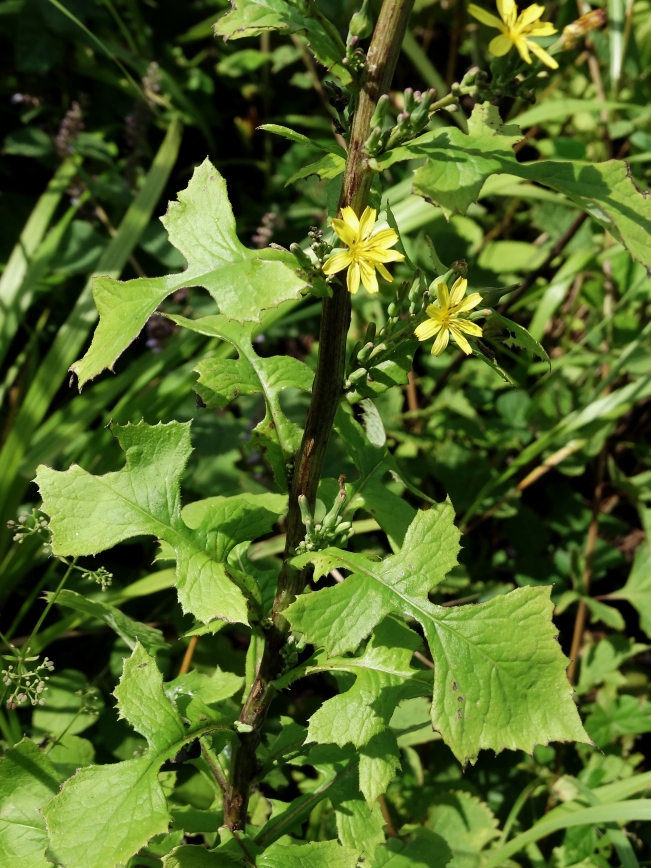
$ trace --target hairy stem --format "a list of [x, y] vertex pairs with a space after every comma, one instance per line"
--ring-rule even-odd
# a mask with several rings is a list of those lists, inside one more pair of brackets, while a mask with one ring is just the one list
[[[240, 716], [240, 723], [250, 727], [252, 731], [243, 733], [233, 753], [228, 793], [225, 801], [224, 822], [231, 830], [245, 828], [250, 784], [256, 773], [256, 750], [260, 740], [261, 729], [274, 693], [273, 682], [283, 671], [285, 649], [289, 626], [282, 613], [305, 588], [306, 574], [291, 567], [290, 559], [304, 534], [298, 502], [299, 495], [304, 495], [313, 509], [326, 450], [343, 390], [346, 343], [351, 313], [350, 295], [343, 285], [334, 285], [332, 297], [323, 300], [319, 341], [319, 356], [312, 397], [300, 450], [297, 454], [290, 495], [284, 559], [272, 612], [272, 623], [265, 636], [265, 646], [259, 669]], [[352, 124], [340, 206], [352, 206], [359, 216], [367, 205], [372, 179], [363, 145], [370, 132], [370, 122], [380, 96], [389, 89], [413, 5], [414, 0], [384, 0], [369, 49], [357, 107]]]

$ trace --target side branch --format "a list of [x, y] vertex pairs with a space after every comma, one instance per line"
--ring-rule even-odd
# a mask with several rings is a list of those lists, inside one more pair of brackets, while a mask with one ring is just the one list
[[[297, 455], [290, 494], [284, 559], [272, 612], [272, 623], [265, 636], [265, 648], [258, 672], [240, 716], [240, 722], [252, 730], [241, 734], [239, 744], [233, 754], [229, 787], [225, 804], [224, 823], [232, 829], [243, 829], [245, 825], [250, 784], [256, 773], [256, 750], [260, 740], [260, 734], [274, 691], [272, 683], [282, 672], [284, 651], [289, 627], [282, 613], [305, 588], [306, 572], [295, 570], [288, 561], [305, 534], [297, 499], [303, 494], [313, 509], [326, 451], [342, 393], [346, 356], [346, 341], [351, 315], [350, 295], [344, 286], [334, 285], [332, 298], [323, 299], [319, 341], [319, 355], [312, 397], [300, 450]], [[370, 122], [380, 96], [388, 92], [413, 5], [414, 0], [384, 0], [369, 50], [357, 108], [353, 120], [340, 202], [340, 207], [351, 206], [359, 216], [367, 205], [372, 179], [363, 147], [370, 132]]]

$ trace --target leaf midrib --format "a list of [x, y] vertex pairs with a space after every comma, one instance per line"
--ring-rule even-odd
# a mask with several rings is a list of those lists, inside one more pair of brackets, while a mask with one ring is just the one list
[[[436, 629], [440, 628], [444, 629], [457, 638], [462, 640], [468, 647], [474, 650], [488, 661], [499, 671], [504, 673], [511, 681], [515, 680], [511, 674], [507, 671], [502, 669], [497, 662], [476, 645], [471, 642], [462, 634], [452, 628], [444, 621], [437, 620], [433, 614], [428, 612], [411, 598], [400, 592], [393, 586], [386, 583], [383, 578], [356, 564], [352, 566], [347, 563], [345, 556], [339, 559], [341, 565], [349, 569], [353, 572], [362, 573], [367, 577], [378, 582], [391, 593], [403, 600], [406, 604], [414, 609], [418, 612], [426, 619], [431, 620], [434, 624]], [[437, 608], [431, 603], [433, 609]]]

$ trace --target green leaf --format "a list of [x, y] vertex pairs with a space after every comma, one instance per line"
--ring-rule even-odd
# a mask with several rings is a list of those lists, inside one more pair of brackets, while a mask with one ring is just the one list
[[364, 799], [353, 779], [347, 778], [330, 793], [330, 799], [335, 811], [335, 816], [338, 836], [342, 846], [361, 851], [364, 858], [371, 859], [377, 847], [385, 842], [384, 828], [385, 822], [380, 805], [377, 801], [370, 804]]
[[399, 477], [396, 466], [385, 444], [381, 446], [373, 445], [362, 427], [354, 418], [351, 413], [340, 407], [335, 420], [335, 427], [359, 473], [359, 480], [346, 488], [350, 498], [347, 513], [352, 513], [360, 507], [372, 515], [386, 534], [393, 551], [399, 551], [408, 527], [417, 512], [402, 498], [395, 494], [382, 484], [382, 478], [389, 470], [394, 476]]
[[356, 382], [353, 388], [346, 395], [351, 402], [359, 401], [362, 397], [372, 398], [385, 392], [396, 385], [405, 385], [408, 381], [408, 376], [412, 366], [414, 354], [419, 344], [418, 340], [405, 339], [397, 342], [378, 358], [378, 362], [368, 369], [368, 379]]
[[218, 20], [215, 25], [215, 34], [225, 39], [235, 39], [256, 36], [269, 31], [278, 31], [285, 34], [304, 33], [318, 61], [339, 77], [345, 86], [353, 82], [350, 73], [342, 62], [345, 55], [345, 47], [336, 29], [319, 10], [317, 4], [308, 0], [237, 0], [232, 11]]
[[262, 452], [272, 468], [277, 483], [284, 492], [288, 488], [286, 466], [299, 448], [302, 435], [301, 429], [284, 415], [280, 403], [280, 393], [289, 387], [307, 391], [311, 390], [314, 374], [305, 364], [290, 356], [259, 357], [252, 346], [253, 324], [240, 324], [219, 316], [209, 316], [194, 321], [179, 316], [169, 316], [173, 321], [189, 329], [230, 342], [240, 354], [237, 360], [216, 358], [202, 361], [195, 369], [200, 375], [195, 389], [208, 406], [222, 408], [240, 394], [263, 393], [267, 410], [265, 417], [252, 431], [249, 446]]
[[431, 679], [428, 674], [411, 668], [410, 663], [413, 653], [420, 646], [420, 639], [403, 624], [393, 618], [387, 618], [377, 626], [364, 653], [357, 657], [328, 657], [322, 652], [318, 652], [303, 665], [278, 682], [278, 686], [284, 686], [299, 677], [319, 672], [346, 672], [355, 677], [355, 684], [345, 692], [326, 701], [310, 719], [306, 741], [343, 746], [350, 743], [360, 750], [359, 787], [370, 806], [386, 790], [400, 764], [400, 756], [395, 735], [389, 728], [389, 723], [397, 705], [406, 696], [431, 695]]
[[463, 791], [435, 794], [428, 812], [427, 826], [447, 841], [453, 855], [449, 868], [477, 868], [482, 861], [481, 851], [493, 840], [499, 837], [498, 823], [489, 807], [479, 799]]
[[62, 778], [48, 757], [29, 738], [24, 738], [0, 760], [0, 862], [4, 868], [46, 868], [50, 863], [45, 857], [47, 842], [45, 822], [39, 810], [58, 792]]
[[613, 699], [605, 708], [598, 704], [586, 720], [586, 730], [598, 747], [603, 748], [623, 735], [634, 735], [651, 732], [651, 702], [644, 699], [628, 695], [623, 695]]
[[626, 636], [614, 634], [593, 644], [588, 644], [581, 656], [579, 678], [577, 686], [577, 693], [581, 695], [600, 685], [609, 674], [618, 670], [625, 661], [646, 650], [649, 646], [639, 643]]
[[546, 351], [538, 341], [534, 339], [530, 333], [522, 326], [494, 311], [489, 319], [495, 318], [510, 332], [513, 337], [515, 344], [529, 353], [531, 357], [538, 357], [549, 364], [551, 371], [551, 361]]
[[70, 368], [78, 375], [79, 387], [106, 368], [111, 368], [118, 357], [137, 336], [157, 307], [168, 295], [183, 287], [201, 286], [206, 288], [218, 305], [220, 313], [234, 320], [259, 322], [261, 310], [276, 307], [284, 301], [299, 298], [299, 291], [307, 285], [296, 273], [297, 264], [292, 254], [274, 249], [250, 250], [239, 241], [224, 179], [207, 158], [195, 171], [187, 189], [178, 194], [178, 201], [170, 204], [166, 215], [161, 219], [168, 232], [170, 242], [184, 255], [189, 267], [179, 274], [150, 278], [138, 278], [124, 282], [106, 277], [94, 278], [93, 294], [101, 318], [87, 354]]
[[[143, 422], [136, 425], [114, 426], [113, 431], [126, 456], [126, 466], [119, 471], [94, 477], [75, 464], [67, 472], [58, 472], [41, 465], [37, 472], [37, 480], [44, 502], [43, 509], [50, 516], [54, 553], [71, 556], [91, 555], [109, 548], [126, 539], [143, 534], [152, 535], [169, 543], [175, 551], [178, 595], [183, 609], [205, 623], [217, 618], [233, 622], [248, 623], [246, 584], [240, 587], [225, 562], [229, 554], [237, 544], [269, 532], [276, 518], [275, 514], [240, 497], [226, 498], [213, 505], [196, 528], [189, 527], [181, 517], [179, 485], [182, 473], [191, 452], [190, 423], [173, 422], [150, 427]], [[249, 593], [249, 603], [255, 604]]]
[[[313, 657], [304, 674], [326, 671], [347, 672], [355, 676], [355, 684], [346, 692], [325, 701], [309, 720], [308, 741], [339, 744], [340, 748], [350, 742], [357, 748], [367, 744], [372, 737], [386, 730], [397, 705], [403, 699], [408, 680], [419, 673], [410, 666], [413, 653], [421, 644], [420, 638], [403, 624], [393, 618], [385, 618], [374, 630], [365, 652], [359, 657], [328, 657], [322, 652]], [[429, 686], [425, 680], [425, 691]]]
[[300, 169], [292, 175], [286, 182], [284, 186], [286, 187], [298, 180], [304, 179], [312, 175], [318, 175], [319, 178], [326, 180], [331, 180], [344, 173], [345, 167], [345, 159], [337, 154], [331, 153], [327, 153], [317, 161], [306, 166]]
[[502, 125], [497, 107], [485, 103], [476, 106], [468, 123], [468, 136], [454, 128], [430, 131], [403, 146], [388, 152], [376, 161], [376, 168], [385, 169], [396, 161], [428, 156], [428, 160], [414, 175], [414, 192], [439, 206], [448, 214], [455, 212], [464, 214], [471, 203], [477, 201], [485, 180], [492, 174], [508, 174], [542, 184], [566, 196], [622, 241], [632, 257], [651, 268], [651, 198], [637, 187], [625, 162], [616, 160], [600, 163], [554, 160], [545, 160], [524, 164], [518, 162], [511, 146], [523, 138], [517, 125]]
[[401, 765], [400, 758], [400, 752], [395, 735], [391, 730], [387, 729], [376, 735], [365, 745], [359, 751], [359, 787], [369, 805], [374, 804], [380, 795], [386, 793], [390, 784]]
[[279, 843], [272, 845], [256, 859], [258, 868], [356, 868], [360, 854], [358, 849], [353, 849], [339, 845], [336, 841], [324, 841], [292, 846], [286, 846]]
[[[114, 606], [89, 598], [70, 590], [62, 589], [56, 597], [56, 603], [89, 615], [101, 621], [115, 631], [127, 644], [132, 651], [138, 641], [150, 653], [154, 654], [157, 648], [168, 647], [161, 631], [157, 629], [136, 621], [126, 615]], [[47, 594], [48, 601], [54, 594]]]
[[651, 639], [651, 549], [647, 541], [643, 541], [637, 548], [632, 568], [625, 586], [620, 590], [609, 595], [607, 599], [620, 599], [627, 600], [637, 609], [640, 620], [640, 626], [647, 636]]
[[277, 135], [297, 143], [316, 148], [341, 158], [342, 165], [345, 166], [345, 151], [338, 145], [315, 140], [301, 134], [290, 128], [280, 125], [271, 123], [261, 125], [257, 128]]
[[155, 835], [166, 833], [171, 819], [158, 775], [161, 765], [176, 754], [183, 745], [208, 732], [226, 727], [215, 723], [186, 727], [178, 711], [165, 696], [161, 674], [154, 661], [138, 644], [131, 657], [125, 661], [123, 675], [115, 692], [120, 713], [147, 739], [149, 749], [143, 756], [120, 763], [84, 768], [66, 782], [59, 793], [42, 809], [50, 839], [48, 858], [66, 868], [112, 868], [123, 864]]
[[452, 858], [452, 854], [446, 841], [440, 836], [426, 829], [416, 829], [414, 840], [406, 844], [398, 838], [391, 838], [387, 843], [385, 848], [377, 849], [375, 858], [371, 863], [371, 868], [445, 868]]
[[587, 607], [589, 609], [592, 621], [600, 621], [612, 629], [624, 632], [626, 625], [623, 615], [615, 608], [593, 598], [585, 596], [584, 600]]
[[387, 614], [394, 613], [421, 623], [434, 663], [432, 723], [461, 762], [474, 761], [480, 749], [531, 751], [535, 745], [555, 740], [589, 741], [580, 722], [565, 673], [567, 662], [556, 640], [549, 587], [524, 587], [477, 605], [448, 608], [431, 605], [427, 595], [456, 563], [459, 535], [449, 501], [418, 513], [409, 528], [401, 552], [377, 563], [359, 554], [331, 548], [292, 559], [297, 568], [313, 562], [316, 580], [338, 566], [352, 572], [342, 584], [299, 597], [285, 612], [294, 630], [302, 632], [308, 642], [323, 647], [330, 656], [353, 650]]
[[205, 847], [197, 845], [183, 845], [176, 848], [163, 858], [163, 868], [240, 868], [244, 864], [239, 860], [227, 854], [208, 851]]
[[625, 822], [651, 820], [651, 799], [637, 799], [615, 804], [602, 804], [580, 809], [566, 815], [555, 816], [551, 819], [547, 817], [540, 820], [530, 829], [518, 835], [503, 846], [493, 850], [483, 864], [483, 868], [497, 868], [530, 843], [547, 837], [554, 832], [559, 830], [583, 825], [606, 824], [613, 822]]

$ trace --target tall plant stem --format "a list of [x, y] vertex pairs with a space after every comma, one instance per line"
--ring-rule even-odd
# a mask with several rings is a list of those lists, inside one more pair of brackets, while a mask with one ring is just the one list
[[[290, 494], [284, 559], [272, 612], [271, 626], [266, 630], [264, 651], [257, 674], [240, 716], [240, 723], [251, 730], [242, 734], [232, 756], [228, 794], [225, 799], [224, 822], [231, 830], [244, 829], [250, 788], [256, 770], [256, 750], [260, 740], [261, 729], [274, 693], [273, 682], [282, 672], [289, 626], [282, 613], [305, 588], [306, 574], [292, 567], [290, 559], [305, 534], [297, 499], [303, 494], [313, 508], [326, 450], [341, 397], [345, 370], [346, 338], [350, 323], [351, 309], [350, 295], [343, 285], [334, 285], [332, 297], [323, 300], [319, 341], [319, 356], [312, 397], [301, 446], [296, 458]], [[340, 203], [340, 207], [351, 206], [359, 216], [367, 205], [372, 179], [363, 145], [370, 132], [370, 122], [381, 95], [388, 92], [412, 9], [414, 0], [384, 0], [369, 49], [356, 111], [353, 119]]]

